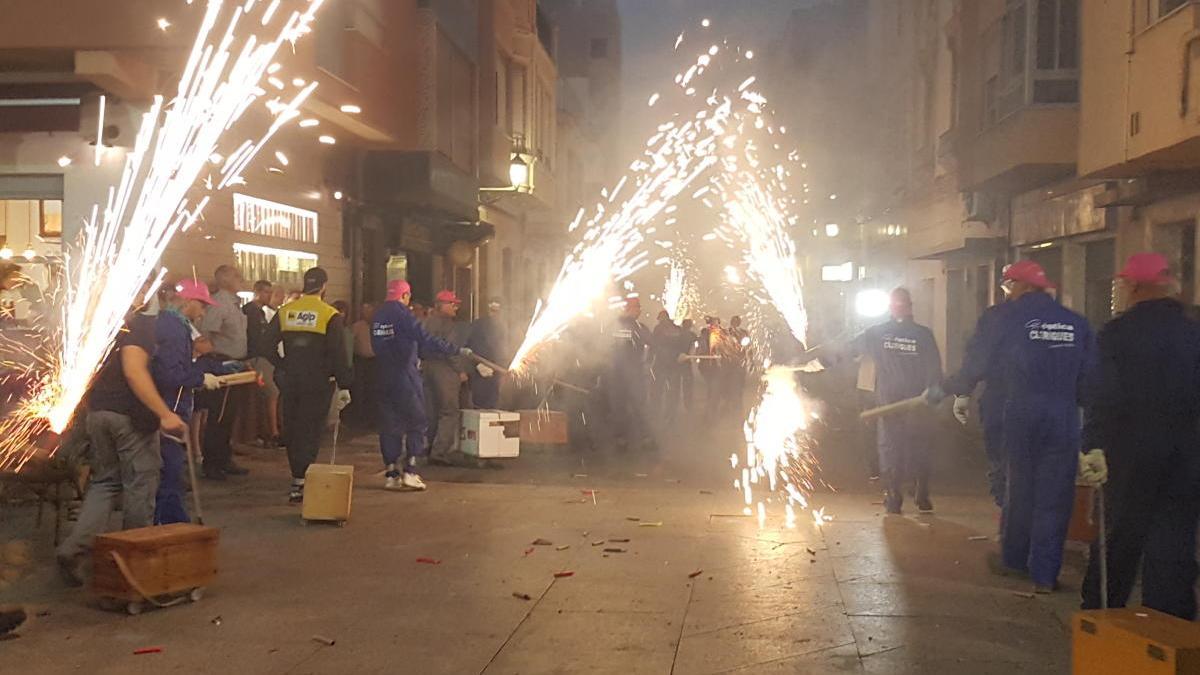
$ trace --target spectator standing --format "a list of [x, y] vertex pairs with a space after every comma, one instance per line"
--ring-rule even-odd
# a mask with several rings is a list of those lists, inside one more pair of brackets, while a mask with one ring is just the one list
[[[430, 461], [439, 464], [454, 464], [458, 458], [452, 456], [459, 430], [460, 400], [462, 385], [468, 380], [466, 360], [460, 355], [447, 355], [435, 352], [423, 353], [421, 355], [428, 416], [433, 422], [431, 430], [432, 439]], [[436, 295], [434, 311], [422, 321], [422, 326], [429, 335], [439, 338], [457, 347], [465, 347], [467, 325], [455, 320], [462, 303], [452, 290], [443, 290]]]
[[377, 406], [375, 393], [376, 367], [376, 357], [371, 340], [371, 327], [376, 308], [372, 303], [365, 303], [360, 307], [358, 318], [351, 326], [352, 340], [353, 344], [354, 386], [352, 390], [351, 419], [358, 427], [366, 429], [374, 427], [376, 418]]
[[56, 552], [60, 572], [68, 584], [81, 586], [80, 559], [90, 550], [94, 536], [105, 531], [119, 495], [122, 503], [123, 529], [146, 527], [153, 523], [156, 494], [162, 462], [159, 445], [159, 432], [176, 435], [187, 433], [186, 424], [163, 400], [155, 386], [150, 370], [150, 361], [155, 349], [155, 315], [137, 309], [131, 314], [91, 388], [86, 403], [88, 413], [86, 422], [92, 477], [75, 526]]
[[[489, 300], [487, 315], [473, 322], [466, 346], [481, 357], [498, 364], [506, 366], [509, 355], [508, 351], [506, 331], [501, 317], [502, 305], [500, 298], [494, 297]], [[478, 363], [474, 368], [468, 371], [473, 407], [481, 409], [497, 409], [499, 405], [500, 377], [492, 368]]]
[[[237, 294], [244, 283], [241, 273], [234, 266], [222, 265], [214, 272], [216, 290], [213, 296], [214, 304], [206, 313], [199, 327], [201, 334], [210, 340], [214, 349], [213, 357], [220, 361], [241, 361], [247, 358], [247, 320], [241, 309]], [[205, 393], [203, 404], [209, 411], [203, 437], [204, 455], [203, 476], [211, 480], [224, 480], [229, 475], [245, 475], [249, 471], [233, 463], [231, 439], [235, 420], [241, 405], [240, 391], [236, 387]]]
[[[274, 367], [266, 357], [258, 356], [266, 350], [264, 343], [268, 323], [274, 315], [274, 310], [269, 307], [276, 292], [271, 281], [259, 280], [254, 283], [254, 298], [241, 309], [246, 316], [247, 330], [247, 347], [250, 365], [260, 376], [263, 385], [259, 390], [259, 400], [264, 403], [259, 410], [265, 410], [265, 437], [262, 439], [265, 447], [279, 447], [280, 433], [278, 419], [278, 388], [274, 382]], [[257, 424], [260, 434], [263, 425]]]

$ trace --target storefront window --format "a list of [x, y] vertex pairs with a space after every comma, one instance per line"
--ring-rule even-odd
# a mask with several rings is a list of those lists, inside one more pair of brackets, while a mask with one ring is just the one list
[[0, 201], [0, 238], [11, 245], [15, 242], [27, 245], [33, 243], [36, 236], [45, 239], [60, 239], [62, 234], [62, 201], [55, 199], [9, 199]]
[[306, 270], [319, 264], [318, 255], [306, 252], [235, 243], [233, 248], [238, 269], [246, 280], [267, 280], [291, 290], [299, 290], [303, 285], [303, 275]]
[[234, 227], [236, 231], [269, 236], [304, 243], [318, 243], [318, 216], [316, 212], [241, 194], [234, 194]]

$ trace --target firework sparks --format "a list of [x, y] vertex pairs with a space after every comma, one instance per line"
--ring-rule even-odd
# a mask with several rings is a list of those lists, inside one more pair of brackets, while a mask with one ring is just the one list
[[[174, 96], [169, 102], [158, 96], [144, 117], [118, 184], [110, 188], [103, 210], [95, 206], [83, 229], [80, 246], [66, 253], [66, 279], [60, 331], [47, 346], [52, 356], [36, 378], [30, 392], [0, 426], [0, 468], [19, 467], [31, 457], [30, 438], [48, 428], [58, 433], [65, 429], [111, 347], [131, 306], [141, 299], [148, 280], [162, 277], [159, 267], [162, 253], [175, 235], [193, 225], [209, 201], [208, 195], [195, 200], [189, 193], [200, 180], [219, 189], [244, 182], [241, 174], [274, 133], [298, 115], [298, 108], [316, 87], [311, 83], [286, 101], [276, 97], [263, 101], [273, 120], [260, 136], [243, 141], [232, 154], [217, 152], [226, 133], [251, 106], [268, 96], [259, 83], [279, 66], [273, 62], [281, 47], [304, 36], [323, 0], [295, 0], [302, 8], [272, 20], [278, 1], [265, 8], [257, 23], [267, 35], [260, 35], [244, 20], [254, 18], [253, 3], [229, 7], [218, 0], [209, 0]], [[213, 157], [225, 157], [214, 176], [209, 176]]]

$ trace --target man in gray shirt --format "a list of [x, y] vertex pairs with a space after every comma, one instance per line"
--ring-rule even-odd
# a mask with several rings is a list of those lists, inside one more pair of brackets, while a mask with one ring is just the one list
[[[426, 397], [426, 405], [433, 438], [430, 449], [430, 462], [443, 465], [456, 463], [456, 458], [452, 456], [459, 431], [460, 399], [463, 384], [467, 381], [467, 366], [462, 357], [422, 353], [420, 357]], [[465, 346], [470, 324], [455, 321], [461, 302], [453, 291], [443, 290], [436, 295], [434, 309], [422, 322], [423, 327], [431, 335], [444, 339], [457, 347]]]
[[[237, 293], [242, 289], [244, 282], [241, 272], [231, 265], [221, 265], [214, 273], [217, 290], [213, 295], [214, 306], [210, 307], [198, 327], [202, 335], [210, 340], [214, 349], [214, 357], [222, 361], [243, 360], [247, 358], [247, 319], [241, 308]], [[206, 392], [202, 404], [209, 411], [204, 431], [203, 446], [204, 461], [203, 476], [212, 480], [224, 480], [227, 475], [243, 475], [249, 472], [232, 461], [231, 435], [241, 403], [239, 389], [235, 387]]]

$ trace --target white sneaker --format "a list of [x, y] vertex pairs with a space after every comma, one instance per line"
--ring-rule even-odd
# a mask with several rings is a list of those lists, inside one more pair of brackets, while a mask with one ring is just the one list
[[401, 481], [403, 486], [412, 490], [423, 491], [426, 489], [426, 485], [420, 476], [416, 474], [406, 472], [402, 476]]
[[385, 490], [401, 490], [405, 489], [400, 476], [388, 476], [384, 485]]

